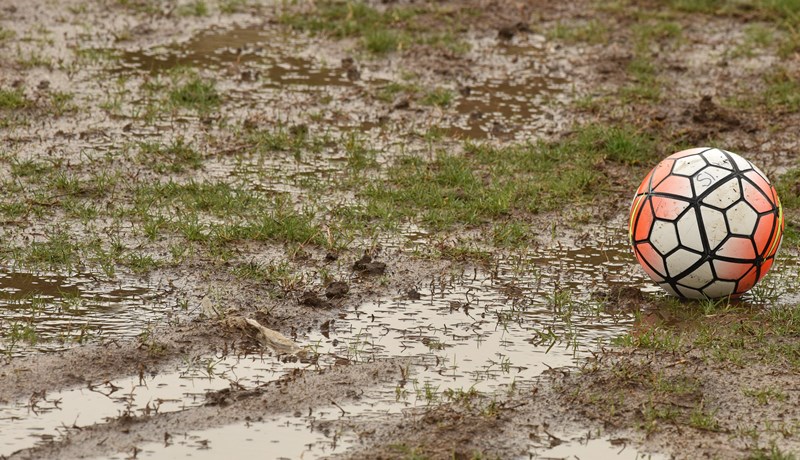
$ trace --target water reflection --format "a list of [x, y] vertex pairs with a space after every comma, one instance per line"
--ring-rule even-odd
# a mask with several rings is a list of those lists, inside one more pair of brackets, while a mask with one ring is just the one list
[[7, 356], [19, 356], [38, 352], [62, 350], [76, 344], [102, 337], [112, 337], [116, 339], [132, 338], [139, 334], [152, 322], [162, 321], [172, 308], [164, 303], [164, 299], [170, 291], [167, 287], [152, 285], [133, 280], [121, 280], [113, 283], [101, 281], [91, 274], [81, 274], [69, 275], [0, 271], [0, 336], [0, 350]]

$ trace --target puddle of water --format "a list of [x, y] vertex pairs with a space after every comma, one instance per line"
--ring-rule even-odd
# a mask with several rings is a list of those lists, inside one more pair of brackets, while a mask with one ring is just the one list
[[[137, 458], [160, 459], [192, 458], [209, 459], [219, 458], [219, 452], [234, 452], [242, 456], [255, 451], [264, 452], [264, 458], [279, 459], [311, 459], [344, 452], [358, 442], [351, 434], [339, 432], [330, 422], [340, 420], [357, 420], [361, 423], [391, 414], [399, 414], [405, 405], [383, 399], [387, 395], [379, 387], [364, 390], [360, 398], [363, 402], [320, 407], [309, 412], [270, 417], [257, 421], [250, 421], [217, 428], [185, 433], [176, 436], [168, 443], [149, 443], [138, 447]], [[122, 454], [111, 458], [120, 459], [127, 458]]]
[[98, 282], [91, 274], [79, 274], [71, 276], [0, 271], [0, 308], [3, 312], [0, 322], [0, 351], [7, 356], [19, 356], [32, 353], [65, 349], [76, 343], [81, 343], [103, 336], [118, 338], [131, 338], [142, 332], [150, 322], [162, 321], [171, 308], [164, 305], [163, 299], [169, 291], [165, 287], [122, 281], [115, 284]]
[[558, 116], [554, 102], [563, 98], [570, 83], [566, 76], [549, 68], [545, 64], [550, 60], [542, 37], [532, 37], [530, 43], [519, 45], [509, 45], [497, 47], [497, 59], [516, 62], [515, 68], [510, 74], [499, 77], [491, 77], [462, 89], [461, 96], [454, 106], [461, 116], [448, 131], [451, 135], [473, 139], [482, 139], [490, 137], [523, 139], [530, 138], [531, 134], [542, 130], [548, 124], [552, 125]]
[[[142, 458], [177, 458], [210, 455], [233, 439], [240, 440], [235, 449], [271, 449], [276, 439], [286, 458], [314, 458], [345, 450], [356, 443], [352, 434], [325, 431], [326, 424], [343, 419], [363, 420], [367, 417], [401, 413], [405, 410], [448, 400], [448, 392], [471, 391], [494, 394], [527, 385], [548, 368], [570, 366], [600, 343], [627, 330], [632, 322], [631, 316], [614, 316], [603, 313], [585, 290], [586, 278], [601, 279], [608, 274], [596, 267], [598, 262], [609, 264], [609, 272], [615, 272], [615, 266], [631, 262], [623, 242], [608, 249], [560, 250], [543, 251], [528, 257], [527, 262], [537, 268], [535, 273], [524, 273], [511, 261], [501, 263], [492, 274], [476, 271], [459, 273], [436, 279], [413, 294], [362, 305], [329, 324], [324, 333], [313, 333], [304, 338], [305, 344], [325, 356], [361, 362], [391, 357], [413, 357], [406, 377], [390, 385], [367, 389], [358, 402], [339, 407], [322, 407], [305, 417], [284, 416], [257, 423], [246, 423], [188, 434], [185, 443], [166, 446], [154, 443], [143, 446]], [[556, 280], [563, 280], [564, 289], [579, 288], [571, 298], [558, 300], [551, 295]], [[256, 433], [272, 433], [267, 438]]]
[[475, 269], [440, 277], [411, 293], [362, 305], [329, 324], [326, 334], [311, 334], [305, 339], [325, 354], [343, 357], [356, 362], [392, 357], [412, 357], [414, 362], [407, 384], [391, 389], [392, 398], [403, 400], [410, 406], [427, 403], [431, 397], [449, 390], [474, 390], [491, 393], [533, 379], [549, 368], [575, 365], [576, 361], [610, 338], [625, 333], [634, 322], [631, 314], [609, 314], [604, 311], [600, 302], [592, 298], [591, 292], [617, 283], [647, 285], [645, 275], [636, 271], [626, 244], [620, 235], [608, 233], [610, 242], [604, 247], [576, 249], [560, 248], [543, 249], [502, 261], [486, 273]]
[[469, 94], [462, 97], [456, 106], [456, 110], [464, 116], [448, 130], [453, 135], [474, 139], [482, 139], [493, 135], [497, 137], [507, 134], [514, 138], [514, 131], [523, 131], [523, 135], [530, 135], [532, 122], [547, 116], [549, 112], [544, 100], [547, 96], [561, 91], [559, 86], [564, 84], [566, 80], [540, 75], [531, 75], [517, 81], [494, 79], [470, 88]]
[[[116, 72], [143, 70], [154, 74], [181, 66], [216, 69], [236, 70], [242, 82], [257, 82], [256, 88], [280, 90], [284, 98], [286, 89], [305, 91], [312, 88], [352, 87], [360, 84], [347, 78], [347, 68], [322, 66], [312, 58], [299, 57], [293, 50], [288, 38], [275, 31], [256, 27], [225, 30], [215, 29], [206, 30], [184, 43], [144, 50], [125, 51], [118, 55]], [[499, 47], [499, 54], [506, 60], [519, 60], [527, 63], [511, 75], [490, 78], [465, 87], [452, 106], [459, 115], [454, 119], [439, 121], [443, 128], [452, 136], [474, 139], [484, 139], [490, 137], [527, 137], [557, 116], [548, 101], [557, 97], [567, 89], [568, 80], [543, 65], [548, 59], [541, 42], [528, 45]], [[356, 125], [361, 132], [381, 126], [375, 119], [368, 117]], [[252, 99], [253, 88], [248, 88], [240, 97], [247, 100]], [[240, 88], [227, 88], [227, 93], [236, 98]], [[340, 123], [330, 120], [335, 125]]]
[[639, 452], [629, 445], [629, 441], [622, 439], [606, 439], [600, 438], [588, 439], [585, 438], [566, 442], [557, 441], [555, 446], [539, 450], [531, 458], [544, 459], [582, 460], [580, 459], [605, 460], [665, 460], [671, 457], [664, 455]]
[[280, 377], [293, 368], [307, 366], [301, 363], [282, 363], [273, 357], [247, 353], [240, 356], [207, 356], [190, 359], [172, 371], [153, 375], [148, 374], [92, 384], [85, 387], [41, 394], [8, 405], [0, 406], [0, 456], [58, 438], [71, 430], [125, 415], [135, 416], [178, 411], [205, 403], [205, 393], [232, 387], [253, 388]]
[[[402, 405], [388, 400], [380, 401], [387, 396], [378, 389], [372, 389], [365, 392], [361, 399], [369, 403], [347, 404], [319, 408], [308, 414], [296, 414], [272, 417], [259, 421], [252, 421], [216, 428], [173, 435], [167, 443], [148, 443], [137, 447], [137, 458], [164, 460], [182, 458], [217, 459], [220, 452], [234, 452], [242, 454], [255, 451], [268, 453], [268, 458], [283, 459], [306, 459], [321, 458], [334, 454], [340, 454], [358, 445], [358, 441], [352, 433], [338, 431], [350, 420], [357, 421], [363, 426], [371, 420], [393, 414], [400, 416]], [[583, 438], [570, 440], [552, 439], [543, 435], [529, 447], [528, 454], [520, 458], [537, 459], [550, 459], [645, 460], [665, 460], [671, 457], [662, 454], [638, 452], [627, 439]], [[127, 453], [111, 457], [117, 459], [125, 459]], [[344, 424], [331, 424], [335, 421], [344, 421]]]
[[[151, 443], [137, 447], [137, 458], [166, 460], [182, 458], [203, 459], [214, 460], [220, 458], [220, 453], [225, 451], [228, 455], [244, 458], [252, 456], [252, 452], [260, 452], [258, 458], [281, 459], [310, 459], [345, 451], [351, 444], [350, 440], [337, 440], [337, 434], [313, 427], [312, 417], [293, 417], [276, 417], [265, 420], [225, 426], [194, 433], [173, 434], [166, 443]], [[130, 458], [128, 453], [122, 453], [109, 458], [120, 460]]]
[[[321, 329], [299, 339], [301, 344], [321, 354], [320, 366], [332, 365], [338, 358], [360, 363], [392, 357], [407, 357], [413, 359], [403, 379], [386, 386], [367, 389], [359, 401], [343, 407], [349, 417], [377, 416], [447, 400], [447, 392], [474, 391], [492, 394], [525, 385], [550, 367], [571, 366], [598, 343], [627, 330], [633, 318], [605, 314], [583, 289], [605, 276], [596, 266], [601, 261], [612, 271], [623, 262], [622, 247], [607, 249], [550, 249], [527, 255], [523, 260], [507, 260], [488, 272], [474, 270], [440, 276], [414, 292], [359, 305]], [[101, 422], [108, 417], [179, 410], [202, 403], [204, 392], [230, 387], [232, 379], [247, 389], [281, 377], [289, 369], [305, 364], [284, 364], [270, 357], [230, 356], [197, 358], [171, 373], [123, 379], [93, 387], [68, 390], [0, 408], [0, 426], [5, 442], [0, 455], [58, 436], [67, 427]], [[342, 416], [338, 408], [323, 407], [304, 417], [281, 417], [262, 423], [264, 432], [274, 433], [291, 459], [302, 453], [308, 458], [323, 455], [335, 447], [342, 449], [353, 437], [328, 434], [319, 427]], [[166, 448], [162, 444], [144, 448], [151, 456], [178, 455], [175, 450], [213, 447], [212, 453], [229, 438], [255, 433], [256, 423], [196, 432]], [[564, 291], [573, 290], [559, 298], [552, 294], [558, 282]], [[252, 436], [263, 447], [266, 438]], [[54, 285], [63, 285], [65, 280], [51, 280]]]
[[144, 50], [124, 51], [118, 55], [119, 66], [114, 72], [124, 72], [132, 70], [143, 70], [154, 74], [178, 67], [190, 67], [218, 69], [233, 67], [241, 70], [240, 78], [245, 81], [264, 80], [266, 86], [276, 88], [288, 85], [318, 86], [348, 86], [352, 84], [347, 78], [345, 69], [317, 66], [313, 60], [296, 56], [285, 42], [287, 38], [282, 38], [273, 31], [252, 27], [226, 30], [212, 29], [203, 32], [184, 43]]
[[[634, 264], [622, 232], [610, 231], [597, 236], [603, 248], [567, 248], [542, 250], [500, 263], [492, 273], [466, 272], [436, 279], [427, 287], [418, 289], [419, 300], [403, 296], [363, 305], [342, 315], [322, 333], [308, 335], [303, 342], [328, 357], [336, 356], [358, 362], [400, 356], [413, 358], [406, 378], [385, 386], [366, 389], [358, 402], [319, 408], [307, 415], [289, 415], [184, 434], [182, 441], [166, 445], [153, 443], [142, 446], [141, 458], [210, 458], [221, 450], [275, 452], [275, 458], [317, 458], [343, 452], [359, 443], [353, 433], [336, 431], [332, 422], [352, 420], [360, 422], [447, 400], [448, 391], [479, 391], [491, 395], [525, 387], [548, 367], [571, 366], [605, 340], [627, 331], [633, 322], [632, 314], [612, 315], [603, 312], [591, 297], [589, 286], [632, 285], [658, 292]], [[529, 458], [576, 459], [667, 459], [664, 455], [639, 452], [623, 439], [566, 438], [557, 442], [549, 441], [530, 444]], [[552, 295], [555, 288], [572, 294], [559, 299]], [[423, 232], [409, 237], [424, 240]]]

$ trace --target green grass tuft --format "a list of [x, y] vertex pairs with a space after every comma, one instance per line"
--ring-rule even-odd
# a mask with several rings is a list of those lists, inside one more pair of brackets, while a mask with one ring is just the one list
[[201, 168], [202, 164], [203, 156], [189, 144], [185, 141], [183, 137], [179, 137], [167, 145], [156, 142], [141, 142], [138, 144], [140, 153], [140, 158], [155, 171], [159, 173], [179, 173], [189, 169], [195, 170]]
[[65, 269], [70, 270], [79, 265], [80, 261], [79, 251], [79, 247], [77, 243], [73, 242], [69, 235], [63, 230], [60, 230], [50, 234], [46, 240], [31, 243], [22, 261], [27, 265], [37, 267], [43, 267], [49, 270], [61, 270]]
[[375, 54], [385, 54], [391, 52], [396, 51], [401, 43], [401, 39], [398, 33], [391, 30], [381, 29], [368, 31], [363, 37], [365, 49]]
[[169, 103], [174, 107], [178, 107], [195, 110], [201, 113], [207, 113], [220, 104], [221, 99], [216, 89], [214, 81], [204, 80], [198, 76], [192, 76], [187, 81], [180, 83], [169, 92], [168, 97]]
[[15, 110], [25, 108], [31, 103], [26, 99], [22, 90], [18, 88], [13, 90], [0, 89], [0, 109]]
[[770, 110], [781, 109], [790, 112], [797, 112], [800, 108], [800, 80], [792, 76], [784, 69], [778, 69], [765, 77], [765, 82], [767, 86], [764, 95], [764, 100], [765, 104]]
[[436, 88], [424, 95], [420, 101], [424, 105], [432, 105], [441, 107], [445, 107], [449, 106], [452, 102], [454, 98], [454, 94], [451, 90], [443, 88]]

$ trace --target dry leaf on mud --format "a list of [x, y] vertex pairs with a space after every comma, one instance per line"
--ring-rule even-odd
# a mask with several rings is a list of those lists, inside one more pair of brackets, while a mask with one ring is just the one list
[[242, 328], [243, 329], [254, 329], [257, 333], [256, 337], [261, 344], [269, 348], [279, 355], [303, 355], [305, 351], [288, 338], [276, 331], [270, 329], [262, 325], [257, 321], [250, 318], [232, 317], [227, 320], [228, 325]]

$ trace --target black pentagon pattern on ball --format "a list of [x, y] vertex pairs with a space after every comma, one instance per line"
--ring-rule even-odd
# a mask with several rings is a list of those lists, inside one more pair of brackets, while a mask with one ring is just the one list
[[[748, 162], [723, 150], [710, 148], [673, 160], [669, 172], [654, 183], [655, 169], [645, 190], [637, 196], [646, 196], [641, 206], [648, 206], [653, 220], [644, 237], [631, 236], [635, 251], [640, 243], [649, 243], [661, 257], [661, 267], [656, 267], [645, 259], [639, 259], [663, 279], [655, 279], [666, 291], [681, 297], [718, 297], [720, 292], [732, 292], [741, 280], [753, 276], [758, 280], [768, 247], [759, 252], [753, 237], [760, 221], [770, 215], [778, 218], [777, 204], [760, 190], [758, 185], [745, 174], [753, 170], [768, 184], [766, 177]], [[743, 191], [744, 183], [772, 205], [769, 211], [759, 213], [745, 198]], [[719, 268], [723, 263], [752, 265], [751, 270], [734, 279], [727, 279], [720, 275]], [[668, 184], [689, 184], [692, 196], [685, 196], [661, 189], [659, 185]], [[666, 197], [677, 211], [671, 216], [660, 215], [654, 202]], [[655, 232], [661, 236], [657, 242], [650, 239]], [[728, 250], [728, 246], [737, 247], [737, 251]], [[632, 228], [637, 228], [638, 222], [632, 222]], [[637, 221], [642, 218], [640, 212], [636, 217]], [[742, 251], [742, 246], [751, 250]]]

